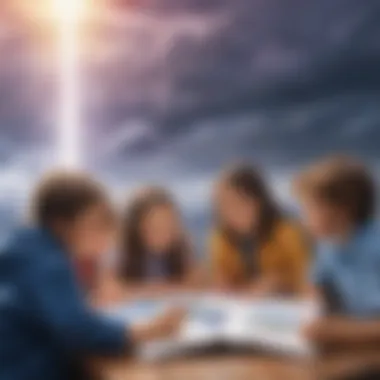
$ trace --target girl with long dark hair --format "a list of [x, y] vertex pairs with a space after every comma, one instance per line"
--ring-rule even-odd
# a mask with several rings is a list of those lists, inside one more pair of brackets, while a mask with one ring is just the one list
[[194, 269], [191, 246], [189, 240], [182, 223], [180, 212], [170, 193], [163, 188], [155, 187], [141, 189], [128, 205], [123, 216], [121, 235], [121, 244], [117, 266], [118, 277], [124, 284], [137, 290], [140, 295], [144, 290], [161, 291], [170, 287], [177, 290], [179, 286], [190, 284], [194, 273]]
[[308, 257], [308, 245], [304, 236], [296, 222], [291, 220], [280, 211], [259, 171], [249, 165], [240, 165], [225, 171], [217, 183], [214, 196], [215, 225], [211, 240], [211, 257], [214, 283], [224, 288], [233, 289], [248, 287], [259, 293], [297, 293], [302, 291], [306, 280]]

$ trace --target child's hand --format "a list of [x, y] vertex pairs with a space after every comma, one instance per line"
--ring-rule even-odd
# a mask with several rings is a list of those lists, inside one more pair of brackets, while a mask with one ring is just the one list
[[177, 333], [186, 315], [185, 310], [178, 308], [172, 309], [166, 312], [151, 323], [157, 332], [157, 336], [161, 338], [168, 337]]
[[318, 323], [310, 323], [312, 324], [308, 324], [302, 328], [302, 335], [307, 339], [310, 341], [314, 341], [317, 334], [318, 327]]
[[304, 327], [303, 332], [305, 338], [314, 343], [320, 343], [327, 342], [332, 339], [333, 339], [336, 329], [339, 328], [333, 320], [328, 320], [320, 319]]
[[178, 333], [180, 327], [187, 313], [182, 309], [175, 308], [177, 309], [172, 309], [166, 312], [147, 324], [132, 327], [132, 338], [135, 343], [142, 343], [148, 341], [166, 338], [168, 338]]

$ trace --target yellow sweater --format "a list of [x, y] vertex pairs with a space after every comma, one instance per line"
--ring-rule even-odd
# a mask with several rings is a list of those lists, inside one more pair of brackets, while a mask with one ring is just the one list
[[[273, 231], [270, 239], [260, 247], [259, 252], [252, 253], [258, 261], [256, 263], [259, 270], [259, 278], [275, 278], [281, 288], [280, 291], [296, 293], [302, 291], [306, 283], [307, 277], [309, 258], [309, 246], [306, 241], [305, 237], [300, 228], [294, 223], [287, 220], [282, 220], [277, 223]], [[242, 259], [237, 248], [232, 245], [219, 231], [214, 231], [211, 237], [211, 255], [212, 269], [214, 277], [222, 281], [225, 285], [233, 287], [241, 285], [255, 279], [248, 279], [246, 273]]]

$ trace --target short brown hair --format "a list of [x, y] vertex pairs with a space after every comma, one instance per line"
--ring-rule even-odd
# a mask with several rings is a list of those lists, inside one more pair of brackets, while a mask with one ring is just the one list
[[32, 214], [34, 221], [39, 225], [45, 227], [51, 227], [53, 223], [58, 221], [69, 222], [90, 207], [97, 204], [104, 204], [111, 217], [111, 206], [106, 192], [101, 185], [89, 176], [85, 174], [77, 172], [55, 172], [47, 175], [42, 179], [35, 192], [32, 204]]
[[355, 159], [339, 156], [341, 157], [332, 157], [313, 165], [299, 175], [295, 182], [295, 190], [298, 195], [305, 196], [310, 196], [336, 206], [343, 208], [349, 215], [355, 224], [361, 224], [370, 220], [374, 215], [376, 211], [376, 186], [371, 174], [365, 165]]

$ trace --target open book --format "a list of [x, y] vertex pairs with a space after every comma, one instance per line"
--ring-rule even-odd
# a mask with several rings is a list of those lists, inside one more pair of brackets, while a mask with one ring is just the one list
[[243, 348], [261, 349], [275, 354], [304, 356], [312, 354], [312, 349], [301, 333], [302, 327], [314, 319], [318, 313], [317, 306], [308, 301], [290, 301], [277, 299], [259, 300], [237, 300], [233, 298], [212, 295], [196, 296], [187, 295], [157, 300], [144, 300], [120, 306], [109, 313], [111, 317], [130, 323], [148, 321], [171, 306], [185, 306], [190, 312], [183, 324], [177, 337], [167, 340], [161, 340], [149, 343], [139, 348], [139, 354], [145, 359], [157, 359], [186, 354], [186, 352], [221, 345], [231, 348]]

